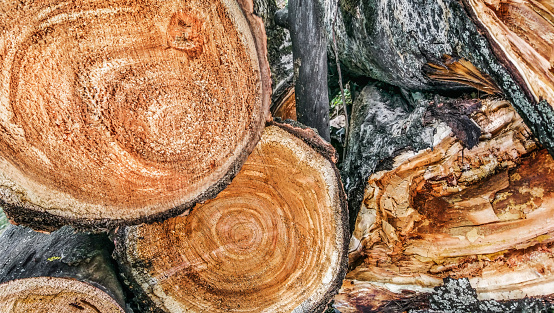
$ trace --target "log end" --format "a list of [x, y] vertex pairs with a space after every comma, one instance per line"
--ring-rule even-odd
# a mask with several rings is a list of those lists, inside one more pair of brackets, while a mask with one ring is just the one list
[[19, 313], [32, 312], [41, 312], [102, 313], [124, 313], [124, 310], [107, 294], [101, 290], [89, 284], [71, 279], [47, 277], [38, 277], [15, 280], [0, 285], [0, 312], [7, 312]]
[[[157, 224], [128, 227], [119, 231], [116, 243], [116, 255], [128, 278], [152, 306], [171, 312], [191, 311], [224, 312], [234, 310], [251, 312], [270, 311], [321, 312], [339, 288], [346, 272], [348, 233], [347, 210], [344, 192], [334, 163], [311, 147], [324, 151], [329, 147], [319, 145], [324, 142], [311, 129], [301, 129], [288, 125], [273, 124], [266, 128], [260, 142], [232, 183], [214, 199], [196, 206], [188, 216], [180, 216]], [[290, 133], [294, 129], [299, 136]]]

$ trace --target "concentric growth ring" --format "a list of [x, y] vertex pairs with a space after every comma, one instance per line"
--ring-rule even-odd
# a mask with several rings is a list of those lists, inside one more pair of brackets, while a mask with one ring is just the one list
[[341, 276], [347, 237], [342, 189], [334, 165], [298, 138], [275, 125], [266, 129], [260, 142], [232, 183], [214, 199], [195, 207], [189, 215], [175, 218], [159, 224], [135, 226], [121, 232], [117, 248], [121, 262], [128, 268], [131, 277], [155, 305], [169, 312], [227, 312], [289, 312], [298, 307], [313, 313], [322, 300], [329, 297], [329, 292]]
[[259, 37], [262, 27], [250, 12], [243, 12], [235, 1], [176, 0], [126, 1], [57, 1], [4, 4], [0, 16], [0, 61], [0, 188], [10, 216], [17, 220], [18, 212], [14, 207], [48, 213], [73, 224], [88, 219], [93, 224], [121, 221], [145, 221], [173, 210], [173, 215], [218, 191], [212, 190], [216, 184], [220, 190], [252, 150], [262, 131], [268, 107], [270, 91], [264, 39]]

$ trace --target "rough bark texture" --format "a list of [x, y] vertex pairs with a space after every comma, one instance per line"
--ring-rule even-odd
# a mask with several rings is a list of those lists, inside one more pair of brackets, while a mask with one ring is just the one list
[[[539, 150], [522, 120], [504, 100], [492, 98], [482, 99], [478, 108], [473, 100], [454, 100], [434, 96], [431, 101], [421, 98], [419, 104], [407, 109], [404, 102], [373, 86], [368, 86], [354, 105], [352, 145], [348, 180], [358, 183], [355, 173], [362, 171], [370, 172], [358, 213], [350, 248], [350, 271], [336, 302], [345, 312], [355, 312], [357, 305], [381, 306], [398, 300], [404, 303], [420, 299], [418, 294], [429, 293], [447, 277], [468, 277], [480, 300], [491, 299], [499, 300], [520, 299], [526, 296], [551, 297], [554, 280], [552, 253], [552, 210], [554, 206], [553, 160], [546, 150]], [[481, 130], [477, 142], [472, 149], [466, 148], [473, 133], [469, 119]], [[456, 105], [463, 114], [453, 115], [451, 105]], [[433, 149], [414, 149], [428, 144], [432, 144]], [[380, 125], [388, 125], [388, 137], [380, 133], [386, 128]], [[384, 151], [382, 156], [376, 157], [376, 151]]]
[[[423, 68], [426, 63], [438, 63], [445, 54], [465, 59], [481, 72], [493, 79], [542, 144], [554, 155], [554, 109], [544, 100], [533, 98], [515, 66], [502, 61], [506, 58], [495, 52], [500, 49], [498, 43], [483, 36], [461, 2], [454, 0], [435, 1], [413, 0], [340, 0], [338, 9], [335, 1], [320, 0], [325, 9], [325, 20], [328, 33], [331, 33], [335, 14], [338, 10], [336, 32], [341, 62], [354, 74], [371, 78], [410, 90], [419, 90], [448, 91], [463, 90], [465, 83], [448, 80], [433, 80], [424, 73]], [[535, 64], [547, 75], [552, 75], [552, 65], [546, 62], [546, 66]], [[523, 29], [529, 29], [524, 18], [514, 22], [516, 28], [522, 25]], [[527, 4], [533, 2], [548, 6], [546, 1], [523, 1]], [[548, 54], [552, 45], [548, 46], [541, 53]], [[552, 15], [552, 11], [546, 11], [545, 19]], [[512, 5], [512, 1], [506, 1], [507, 6]], [[545, 89], [553, 89], [552, 84]], [[504, 42], [504, 46], [512, 45]]]
[[293, 48], [295, 92], [297, 118], [300, 123], [316, 129], [324, 140], [330, 141], [329, 116], [329, 102], [327, 80], [327, 34], [324, 27], [323, 7], [317, 0], [290, 0], [288, 5], [290, 30]]
[[418, 151], [432, 146], [436, 125], [424, 125], [424, 117], [429, 103], [423, 94], [414, 94], [415, 99], [412, 105], [405, 100], [397, 89], [385, 90], [377, 85], [368, 85], [362, 91], [353, 104], [351, 119], [350, 134], [348, 141], [348, 153], [343, 163], [342, 175], [349, 201], [351, 230], [353, 230], [355, 221], [362, 202], [365, 187], [368, 179], [371, 174], [381, 169], [392, 168], [392, 158], [403, 151], [408, 150]]
[[180, 216], [159, 224], [128, 227], [119, 231], [116, 243], [117, 257], [134, 289], [142, 292], [141, 303], [148, 306], [148, 310], [168, 312], [226, 312], [230, 311], [253, 312], [322, 312], [340, 285], [346, 271], [346, 256], [349, 234], [348, 230], [346, 200], [334, 161], [336, 157], [333, 149], [312, 130], [287, 125], [273, 124], [267, 127], [257, 147], [232, 183], [214, 199], [194, 208], [188, 216]]
[[1, 72], [0, 77], [0, 196], [8, 216], [16, 222], [49, 231], [68, 223], [87, 229], [103, 229], [117, 225], [159, 220], [182, 213], [198, 202], [214, 196], [229, 183], [259, 139], [267, 118], [271, 92], [265, 33], [261, 19], [252, 13], [253, 5], [249, 0], [235, 1], [118, 1], [99, 2], [90, 0], [76, 3], [59, 1], [7, 3], [0, 9]]
[[283, 96], [288, 93], [289, 89], [294, 86], [293, 77], [293, 70], [292, 43], [288, 29], [277, 25], [275, 18], [276, 14], [285, 4], [276, 2], [275, 0], [254, 0], [254, 13], [263, 19], [266, 32], [268, 45], [268, 60], [270, 65], [273, 91], [272, 100], [272, 112], [276, 111], [273, 108], [278, 104]]
[[[35, 294], [36, 298], [29, 296], [22, 297], [19, 301], [26, 298], [33, 299], [35, 307], [34, 312], [52, 311], [53, 307], [41, 306], [40, 301], [52, 301], [46, 295], [56, 291], [54, 287], [60, 282], [56, 280], [47, 281], [52, 278], [67, 278], [91, 285], [114, 298], [110, 301], [117, 306], [125, 307], [125, 295], [117, 277], [117, 271], [111, 258], [111, 252], [113, 245], [106, 235], [96, 235], [80, 233], [75, 233], [73, 229], [66, 227], [50, 234], [38, 233], [28, 228], [11, 225], [0, 235], [0, 283], [6, 283], [23, 279], [27, 279], [28, 287], [21, 281], [17, 284], [21, 290], [21, 294], [28, 292], [38, 292], [30, 289], [50, 286], [43, 299]], [[79, 312], [77, 307], [86, 307], [90, 311], [86, 303], [78, 299], [73, 304], [66, 303], [64, 308], [58, 306], [59, 312]], [[61, 285], [57, 292], [62, 293], [71, 293], [71, 288], [61, 281]], [[6, 308], [0, 309], [3, 312], [24, 312], [23, 308], [13, 305], [14, 311]], [[108, 303], [91, 303], [99, 307], [109, 307]], [[5, 290], [7, 285], [1, 285], [0, 290]], [[29, 287], [36, 284], [34, 288]], [[39, 277], [43, 278], [33, 280]], [[109, 312], [104, 310], [100, 312]]]

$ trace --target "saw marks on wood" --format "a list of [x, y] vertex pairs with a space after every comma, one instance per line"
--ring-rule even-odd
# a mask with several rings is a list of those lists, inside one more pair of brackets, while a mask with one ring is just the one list
[[47, 277], [38, 277], [11, 281], [0, 285], [0, 312], [7, 313], [24, 313], [33, 312], [56, 313], [124, 313], [124, 311], [108, 294], [97, 288], [86, 283], [71, 279]]
[[189, 215], [170, 219], [163, 223], [130, 227], [118, 239], [119, 260], [126, 266], [131, 265], [130, 276], [156, 306], [168, 312], [292, 312], [318, 312], [323, 309], [344, 275], [347, 239], [347, 216], [343, 192], [334, 164], [311, 148], [299, 138], [276, 126], [269, 126], [265, 131], [260, 142], [232, 183], [215, 198], [195, 207]]
[[7, 2], [0, 10], [0, 156], [0, 183], [4, 200], [13, 204], [29, 203], [56, 215], [70, 218], [109, 219], [136, 219], [162, 212], [190, 202], [204, 193], [244, 160], [259, 138], [269, 104], [269, 88], [266, 65], [264, 48], [252, 36], [262, 32], [247, 11], [246, 16], [236, 2], [226, 0], [152, 1], [61, 1]]

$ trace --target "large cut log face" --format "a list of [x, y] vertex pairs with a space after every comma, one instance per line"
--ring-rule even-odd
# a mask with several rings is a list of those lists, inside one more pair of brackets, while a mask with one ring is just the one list
[[492, 40], [504, 62], [509, 63], [512, 69], [533, 96], [535, 101], [545, 100], [554, 107], [554, 6], [550, 0], [464, 0], [471, 9], [473, 14]]
[[24, 313], [31, 312], [39, 312], [56, 313], [60, 312], [77, 313], [124, 313], [124, 311], [108, 294], [97, 288], [86, 283], [75, 280], [62, 278], [42, 277], [37, 277], [11, 281], [0, 285], [0, 312]]
[[397, 293], [401, 290], [429, 292], [446, 277], [468, 277], [481, 298], [508, 299], [551, 294], [554, 283], [553, 239], [554, 193], [554, 159], [544, 150], [538, 150], [521, 120], [506, 101], [484, 100], [482, 110], [472, 117], [484, 132], [477, 147], [463, 151], [461, 144], [440, 126], [437, 130], [434, 149], [405, 153], [395, 158], [393, 169], [376, 173], [370, 176], [351, 244], [351, 265], [354, 269], [348, 273], [342, 295], [335, 300], [349, 308], [368, 295], [378, 294], [384, 302], [408, 297], [409, 293]]
[[271, 126], [266, 129], [260, 142], [232, 183], [214, 199], [195, 207], [190, 215], [177, 217], [162, 223], [130, 227], [123, 238], [117, 241], [117, 251], [124, 252], [120, 260], [125, 264], [130, 264], [131, 277], [157, 306], [169, 312], [226, 312], [230, 311], [253, 312], [290, 312], [297, 308], [298, 312], [312, 312], [322, 310], [336, 287], [340, 285], [345, 264], [347, 237], [346, 208], [341, 184], [333, 164], [302, 141], [277, 126]]
[[82, 218], [138, 218], [160, 212], [191, 201], [207, 190], [245, 159], [258, 140], [269, 104], [269, 87], [262, 43], [256, 41], [251, 33], [263, 34], [262, 26], [245, 17], [236, 1], [121, 1], [48, 1], [20, 3], [6, 2], [0, 10], [0, 57], [1, 63], [0, 86], [0, 185], [15, 203], [30, 202], [58, 215]]

